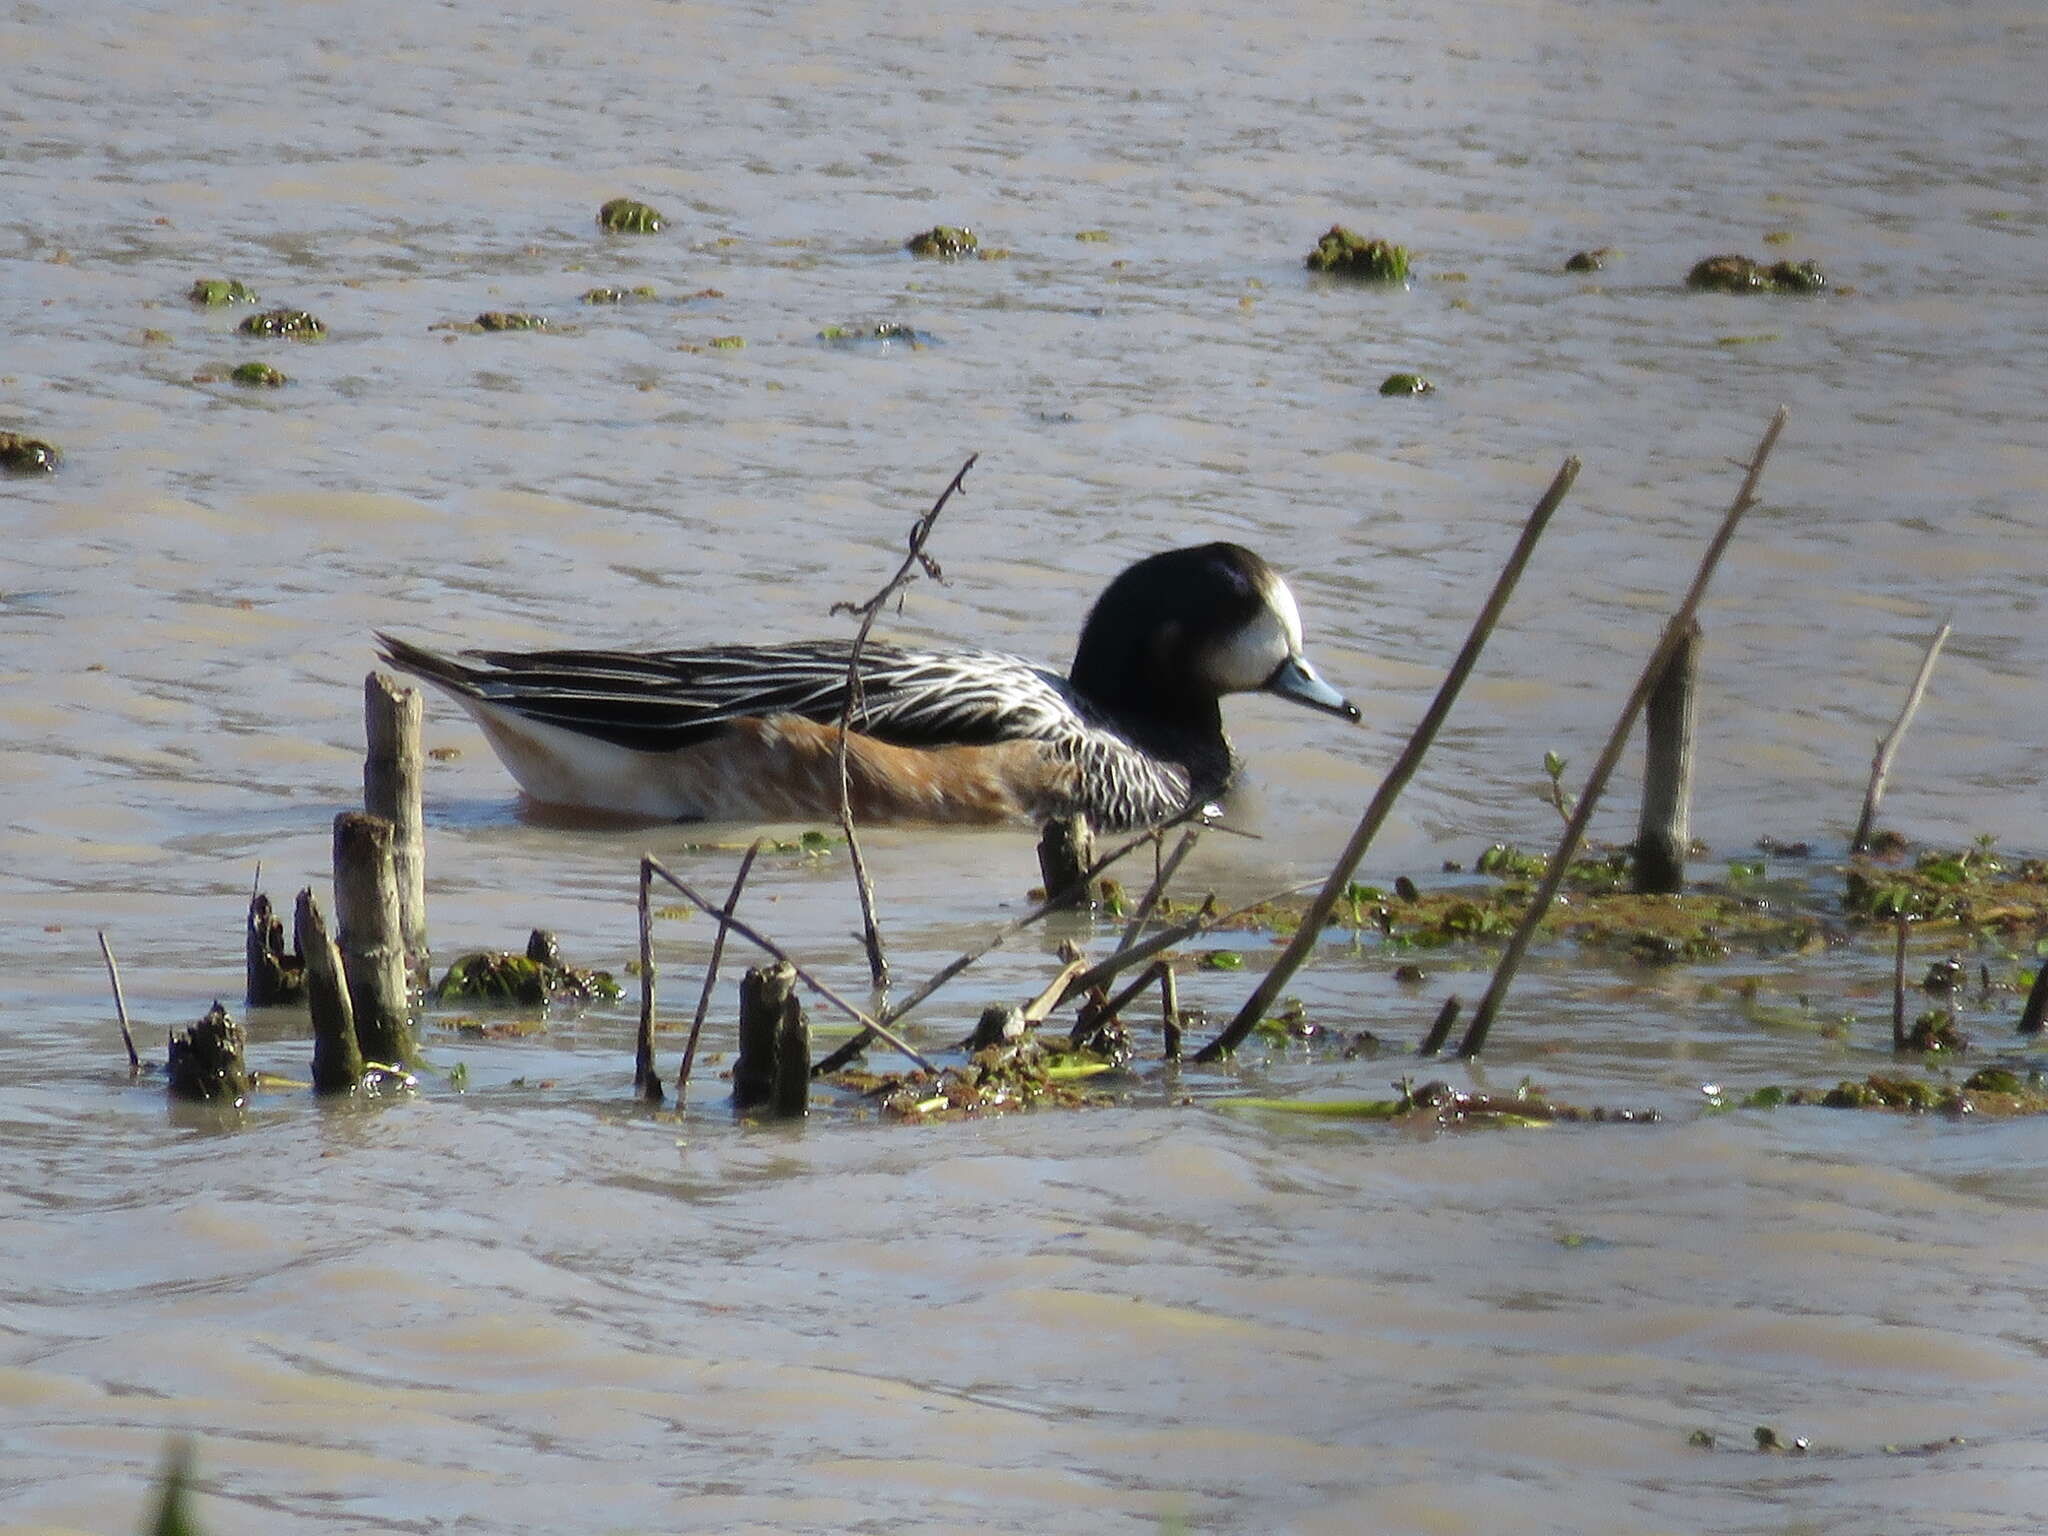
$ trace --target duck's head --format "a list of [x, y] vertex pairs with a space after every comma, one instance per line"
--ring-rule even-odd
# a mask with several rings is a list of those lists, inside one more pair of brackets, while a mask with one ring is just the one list
[[1298, 605], [1282, 578], [1260, 556], [1234, 543], [1216, 543], [1155, 554], [1129, 567], [1099, 596], [1084, 625], [1070, 677], [1077, 692], [1122, 718], [1218, 720], [1217, 700], [1226, 693], [1263, 690], [1357, 722], [1361, 712], [1319, 676], [1304, 654]]

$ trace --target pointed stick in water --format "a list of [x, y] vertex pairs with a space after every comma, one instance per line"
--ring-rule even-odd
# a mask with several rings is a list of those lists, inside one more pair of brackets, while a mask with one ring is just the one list
[[131, 1065], [131, 1073], [139, 1073], [141, 1064], [130, 1026], [119, 970], [104, 930], [98, 930], [98, 941], [109, 976], [122, 1036]]
[[[788, 962], [802, 981], [819, 996], [928, 1072], [937, 1072], [934, 1065], [886, 1026], [849, 1001], [797, 963], [775, 942], [729, 913], [721, 917], [724, 924], [746, 941], [778, 960]], [[707, 915], [721, 916], [720, 909], [677, 877], [658, 861], [648, 858], [653, 871]]]
[[1877, 745], [1870, 776], [1857, 827], [1850, 844], [1851, 853], [1861, 853], [1868, 848], [1879, 804], [1886, 786], [1894, 755], [1922, 700], [1939, 656], [1952, 629], [1951, 618], [1945, 620], [1929, 642], [1904, 704], [1890, 731]]
[[1906, 1026], [1905, 975], [1909, 918], [1902, 910], [1896, 916], [1896, 931], [1893, 972], [1893, 1000], [1892, 1039], [1893, 1051], [1898, 1052], [1906, 1049], [1908, 1039]]
[[1441, 1051], [1462, 1007], [1459, 997], [1454, 994], [1447, 997], [1417, 1053], [1420, 1057], [1431, 1057]]
[[1198, 1062], [1212, 1062], [1232, 1052], [1247, 1037], [1313, 950], [1361, 860], [1432, 743], [1473, 669], [1548, 522], [1574, 483], [1581, 465], [1577, 457], [1568, 457], [1529, 517], [1515, 547], [1473, 625], [1465, 643], [1424, 716], [1372, 801], [1281, 957], [1257, 985], [1226, 1029], [1195, 1055]]
[[2048, 956], [2039, 956], [2036, 976], [2018, 1025], [2018, 1032], [2024, 1035], [2040, 1034], [2048, 1020]]
[[639, 870], [637, 905], [640, 982], [640, 1013], [636, 1040], [635, 1089], [648, 1103], [661, 1103], [663, 1093], [655, 1063], [654, 1036], [656, 1001], [656, 979], [653, 958], [650, 893], [651, 872], [644, 857]]
[[847, 842], [863, 917], [863, 940], [869, 961], [873, 985], [879, 989], [888, 983], [888, 966], [875, 907], [873, 890], [855, 827], [851, 804], [851, 780], [848, 757], [848, 739], [855, 707], [864, 702], [859, 670], [860, 656], [876, 619], [891, 598], [908, 585], [919, 568], [936, 580], [943, 579], [938, 565], [923, 552], [935, 522], [951, 497], [962, 488], [965, 477], [979, 457], [971, 454], [928, 511], [913, 524], [904, 561], [887, 583], [863, 604], [834, 604], [833, 613], [858, 613], [862, 616], [849, 655], [845, 696], [838, 724], [836, 758], [839, 792], [839, 821]]
[[[744, 854], [725, 904], [716, 914], [718, 925], [697, 1006], [686, 1043], [676, 1085], [677, 1105], [682, 1107], [701, 1034], [715, 986], [732, 917], [764, 840], [757, 837]], [[643, 858], [642, 877], [644, 883], [653, 874], [651, 858]]]
[[1683, 890], [1685, 866], [1690, 850], [1689, 810], [1692, 791], [1698, 677], [1702, 644], [1702, 630], [1695, 619], [1647, 700], [1644, 787], [1634, 857], [1632, 887], [1635, 894], [1678, 894]]
[[1643, 707], [1689, 629], [1718, 565], [1744, 514], [1751, 508], [1765, 463], [1787, 419], [1787, 409], [1779, 407], [1746, 467], [1745, 479], [1699, 563], [1694, 579], [1644, 668], [1580, 796], [1543, 879], [1498, 966], [1458, 1049], [1459, 1057], [1469, 1059], [1479, 1053], [1521, 961], [1544, 915], [1548, 912]]

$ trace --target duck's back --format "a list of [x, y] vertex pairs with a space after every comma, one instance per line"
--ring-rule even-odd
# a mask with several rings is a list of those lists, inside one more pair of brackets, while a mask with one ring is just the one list
[[[484, 666], [467, 669], [476, 698], [532, 719], [642, 752], [674, 752], [715, 742], [738, 721], [784, 715], [835, 726], [845, 707], [851, 644], [844, 640], [779, 645], [709, 647], [652, 652], [574, 651], [469, 653]], [[987, 745], [1009, 740], [1052, 740], [1086, 729], [1065, 680], [1016, 656], [980, 651], [939, 652], [872, 642], [861, 649], [858, 693], [850, 722], [854, 731], [892, 745], [917, 748]]]

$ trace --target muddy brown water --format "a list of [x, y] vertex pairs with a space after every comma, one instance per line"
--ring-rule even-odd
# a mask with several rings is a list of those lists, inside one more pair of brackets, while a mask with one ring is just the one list
[[[1474, 688], [1366, 873], [1382, 880], [1551, 832], [1542, 753], [1585, 766], [1773, 406], [1793, 418], [1711, 603], [1697, 830], [1721, 864], [1765, 833], [1840, 850], [1870, 750], [1939, 619], [1957, 624], [1885, 816], [1915, 838], [2042, 849], [2043, 226], [2042, 18], [2027, 4], [1577, 4], [1170, 6], [267, 6], [15, 3], [0, 14], [0, 425], [59, 442], [64, 472], [0, 491], [0, 1530], [129, 1530], [169, 1433], [197, 1437], [204, 1520], [213, 1531], [2024, 1531], [2048, 1500], [2042, 1129], [1796, 1112], [1703, 1116], [1700, 1087], [1857, 1076], [1886, 1062], [1878, 963], [1825, 982], [1848, 1037], [1762, 1029], [1721, 983], [1751, 973], [1788, 995], [1817, 982], [1788, 961], [1658, 973], [1544, 957], [1498, 1029], [1480, 1082], [1664, 1110], [1661, 1125], [1434, 1137], [1225, 1111], [1230, 1093], [1380, 1094], [1406, 1064], [1255, 1050], [1226, 1070], [1143, 1071], [1118, 1109], [910, 1131], [830, 1116], [801, 1129], [735, 1131], [707, 1074], [680, 1120], [630, 1105], [630, 1008], [589, 1010], [530, 1040], [432, 1039], [440, 1069], [416, 1103], [329, 1110], [267, 1094], [232, 1128], [178, 1114], [124, 1077], [93, 932], [110, 933], [147, 1040], [239, 990], [240, 916], [256, 863], [274, 895], [323, 875], [330, 817], [358, 791], [359, 695], [373, 625], [446, 641], [646, 643], [818, 633], [893, 567], [905, 528], [970, 451], [983, 457], [934, 544], [951, 584], [914, 589], [896, 630], [1065, 660], [1092, 592], [1129, 558], [1170, 543], [1235, 537], [1291, 572], [1320, 666], [1368, 706], [1360, 730], [1255, 698], [1228, 711], [1255, 780], [1236, 812], [1259, 839], [1209, 838], [1183, 883], [1240, 897], [1319, 873], [1425, 702], [1520, 520], [1566, 452], [1587, 464]], [[555, 927], [573, 959], [623, 967], [640, 849], [722, 890], [744, 829], [566, 829], [524, 812], [472, 728], [431, 705], [434, 929], [445, 953]], [[1017, 908], [1034, 877], [1027, 834], [891, 832], [872, 851], [899, 970], [917, 978]], [[842, 864], [767, 857], [749, 897], [762, 923], [850, 988], [862, 981]], [[1294, 989], [1316, 1016], [1412, 1041], [1456, 974], [1404, 992], [1381, 956], [1337, 941]], [[1818, 260], [1837, 287], [1812, 301], [1690, 296], [1683, 272], [1720, 250]], [[1310, 280], [1300, 257], [1334, 219], [1411, 245], [1417, 281], [1388, 293]], [[201, 275], [235, 276], [328, 324], [318, 345], [249, 341], [181, 295]], [[986, 1001], [1035, 991], [1057, 933], [963, 980], [920, 1039], [943, 1044]], [[913, 263], [901, 241], [938, 222], [970, 224], [1006, 261]], [[930, 334], [926, 348], [829, 349], [822, 327], [889, 321]], [[594, 210], [625, 193], [666, 213], [661, 236], [604, 237]], [[302, 1073], [301, 1025], [251, 1019], [257, 1065]], [[548, 314], [554, 335], [433, 330], [490, 308]], [[706, 925], [663, 925], [673, 987], [687, 991]], [[249, 393], [213, 377], [247, 359], [282, 367], [289, 387]], [[1227, 1012], [1247, 978], [1202, 972], [1184, 999]], [[1798, 1460], [1746, 1450], [1762, 1422], [1818, 1448]], [[581, 307], [596, 284], [653, 285], [651, 301]], [[1393, 370], [1429, 374], [1435, 396], [1381, 400]], [[1565, 276], [1567, 254], [1602, 245], [1604, 273]]]

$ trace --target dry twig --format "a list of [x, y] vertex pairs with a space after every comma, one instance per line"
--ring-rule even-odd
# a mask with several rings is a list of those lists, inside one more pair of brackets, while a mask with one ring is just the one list
[[[763, 842], [758, 837], [745, 852], [725, 904], [716, 914], [718, 924], [699, 999], [685, 1046], [676, 1086], [678, 1107], [682, 1105], [697, 1048], [717, 978], [731, 918]], [[652, 872], [643, 859], [643, 884]]]
[[1903, 706], [1890, 731], [1877, 745], [1869, 780], [1858, 823], [1850, 844], [1851, 852], [1863, 852], [1868, 848], [1879, 804], [1887, 782], [1894, 755], [1924, 696], [1940, 653], [1953, 628], [1951, 618], [1945, 620], [1928, 644]]

